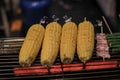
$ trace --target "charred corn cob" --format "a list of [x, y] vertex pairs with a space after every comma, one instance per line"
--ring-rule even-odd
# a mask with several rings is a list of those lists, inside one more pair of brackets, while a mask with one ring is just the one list
[[93, 25], [89, 20], [88, 22], [85, 18], [85, 20], [79, 24], [78, 29], [77, 44], [77, 52], [78, 56], [82, 63], [83, 62], [84, 63], [90, 59], [92, 55], [94, 47], [94, 29]]
[[61, 27], [61, 25], [56, 22], [53, 22], [49, 23], [46, 27], [45, 35], [42, 48], [40, 59], [41, 64], [47, 68], [48, 68], [53, 64], [57, 57], [59, 49], [61, 36], [61, 30], [62, 32]]
[[61, 62], [64, 63], [71, 63], [73, 60], [75, 52], [76, 47], [77, 35], [77, 25], [75, 23], [71, 22], [66, 22], [68, 23], [65, 23], [62, 29], [61, 43], [60, 48], [60, 54]]
[[44, 27], [42, 25], [38, 24], [33, 24], [35, 25], [32, 25], [28, 31], [22, 46], [20, 51], [19, 58], [19, 64], [24, 67], [25, 66], [31, 66], [31, 65], [34, 61], [38, 53], [41, 46], [44, 35]]

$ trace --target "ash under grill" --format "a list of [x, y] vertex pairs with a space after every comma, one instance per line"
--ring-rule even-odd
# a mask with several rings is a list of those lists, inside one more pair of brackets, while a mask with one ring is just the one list
[[[41, 65], [39, 61], [39, 54], [35, 61], [33, 65], [31, 66], [35, 67], [33, 66], [37, 67], [38, 66], [38, 69], [36, 68], [37, 71], [42, 70], [45, 72], [46, 70], [47, 72], [48, 73], [41, 74], [37, 74], [21, 75], [15, 75], [15, 71], [14, 73], [15, 68], [20, 68], [20, 66], [18, 62], [18, 56], [20, 48], [24, 39], [22, 38], [20, 39], [18, 38], [13, 40], [9, 39], [4, 39], [1, 41], [0, 42], [1, 43], [0, 45], [2, 49], [0, 49], [0, 80], [20, 80], [31, 79], [48, 80], [103, 80], [119, 80], [120, 78], [120, 54], [118, 53], [114, 53], [110, 52], [111, 56], [111, 58], [109, 59], [105, 59], [105, 62], [102, 61], [102, 58], [100, 58], [96, 57], [96, 55], [95, 50], [92, 59], [87, 63], [85, 65], [81, 63], [76, 54], [73, 63], [67, 65], [63, 65], [60, 61], [59, 55], [55, 63], [49, 70], [45, 68], [39, 68]], [[11, 53], [8, 49], [8, 48], [11, 49]], [[7, 40], [7, 42], [4, 41]], [[17, 42], [16, 43], [16, 44], [13, 43]], [[35, 71], [36, 70], [32, 71], [35, 72]], [[5, 50], [7, 49], [8, 51]], [[9, 41], [10, 40], [12, 41]], [[5, 46], [6, 45], [8, 46]], [[14, 52], [15, 51], [17, 52]], [[54, 67], [55, 66], [57, 67]]]

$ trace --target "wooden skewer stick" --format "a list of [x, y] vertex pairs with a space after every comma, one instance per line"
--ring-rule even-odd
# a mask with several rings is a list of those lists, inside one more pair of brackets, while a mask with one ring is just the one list
[[103, 61], [104, 63], [105, 59], [103, 56]]
[[[103, 33], [103, 26], [101, 26], [101, 33]], [[105, 61], [105, 57], [103, 55], [103, 63]], [[103, 52], [104, 54], [104, 51]]]
[[[98, 23], [101, 29], [101, 33], [103, 33], [103, 25], [101, 20], [99, 23]], [[105, 55], [104, 52], [106, 51], [102, 51], [103, 57], [102, 56], [103, 61], [105, 61], [105, 57], [103, 56]]]
[[84, 21], [86, 21], [86, 17], [84, 17]]
[[112, 33], [112, 32], [109, 25], [108, 24], [104, 16], [102, 16], [103, 19], [110, 33], [111, 35]]
[[104, 63], [105, 60], [105, 56], [104, 58], [105, 54], [104, 53], [102, 58]]
[[[101, 23], [101, 33], [103, 33], [103, 25]], [[105, 60], [105, 58], [103, 53], [105, 52], [103, 51], [102, 55], [103, 54], [102, 60], [103, 58], [103, 63]]]
[[101, 33], [103, 33], [103, 27], [101, 25]]

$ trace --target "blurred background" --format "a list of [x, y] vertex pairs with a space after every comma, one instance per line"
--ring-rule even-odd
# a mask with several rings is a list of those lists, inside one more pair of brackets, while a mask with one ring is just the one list
[[[43, 17], [44, 16], [48, 16], [46, 24], [47, 23], [53, 21], [52, 16], [53, 15], [55, 15], [60, 19], [59, 22], [62, 26], [64, 24], [64, 20], [61, 18], [65, 15], [72, 17], [72, 21], [77, 23], [78, 25], [82, 20], [83, 22], [84, 17], [88, 17], [86, 18], [91, 21], [94, 25], [96, 24], [96, 20], [102, 20], [102, 16], [105, 16], [113, 32], [120, 32], [120, 0], [0, 0], [0, 38], [11, 37], [23, 37], [25, 36], [27, 31], [31, 25], [36, 23], [40, 23], [40, 21]], [[105, 26], [104, 24], [104, 28], [105, 32], [109, 32]], [[47, 25], [45, 24], [44, 24], [45, 27]], [[98, 27], [97, 29], [99, 29]]]

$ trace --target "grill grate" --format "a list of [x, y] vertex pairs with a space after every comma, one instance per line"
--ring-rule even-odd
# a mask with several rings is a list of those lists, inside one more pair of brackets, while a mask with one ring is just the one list
[[[4, 51], [1, 50], [0, 51], [0, 80], [18, 80], [31, 79], [48, 80], [94, 80], [92, 79], [97, 80], [95, 79], [99, 80], [103, 79], [104, 80], [119, 80], [120, 78], [120, 54], [118, 53], [112, 53], [110, 50], [111, 58], [112, 59], [106, 59], [105, 62], [102, 62], [102, 59], [97, 57], [96, 57], [95, 53], [96, 55], [95, 50], [92, 59], [86, 64], [85, 65], [81, 63], [78, 59], [77, 55], [76, 54], [73, 62], [70, 66], [70, 64], [66, 65], [61, 64], [59, 55], [54, 65], [48, 70], [44, 68], [31, 68], [35, 71], [35, 69], [37, 70], [41, 70], [43, 69], [43, 71], [47, 71], [47, 73], [43, 74], [37, 74], [21, 75], [18, 76], [17, 74], [16, 77], [14, 72], [15, 68], [18, 68], [23, 70], [25, 69], [20, 68], [20, 66], [18, 62], [18, 53], [22, 44], [22, 43], [24, 39], [22, 38], [14, 38], [14, 40], [12, 40], [13, 38], [11, 39], [2, 39], [0, 42], [1, 43], [0, 45], [1, 47]], [[33, 67], [41, 67], [39, 60], [39, 55], [36, 59], [34, 65], [33, 63]], [[6, 50], [6, 48], [7, 48], [11, 49], [11, 53], [10, 51], [5, 51]], [[58, 67], [60, 70], [55, 72], [54, 70], [58, 70]], [[13, 47], [14, 44], [14, 46], [18, 45], [19, 43], [19, 46], [15, 47]], [[6, 45], [10, 47], [3, 46]], [[16, 50], [17, 48], [17, 52], [15, 52]], [[16, 44], [13, 43], [16, 42]], [[5, 42], [6, 41], [8, 42]], [[10, 46], [11, 45], [13, 46]], [[54, 67], [55, 66], [57, 67]]]
[[24, 38], [20, 37], [22, 38], [15, 37], [17, 38], [1, 38], [0, 41], [0, 54], [5, 54], [14, 53], [18, 53], [24, 40]]

